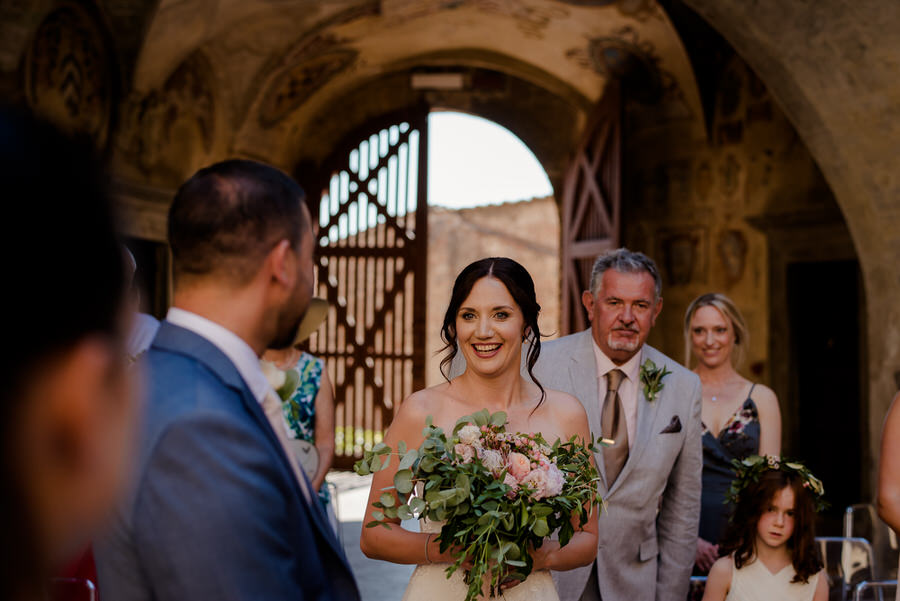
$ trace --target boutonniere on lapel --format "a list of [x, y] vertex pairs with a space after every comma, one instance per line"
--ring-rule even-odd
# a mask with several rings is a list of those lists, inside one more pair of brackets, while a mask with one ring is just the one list
[[263, 373], [282, 401], [286, 401], [292, 398], [299, 386], [300, 380], [300, 373], [295, 369], [282, 370], [273, 363], [264, 360], [260, 360], [260, 365]]
[[663, 378], [671, 373], [664, 367], [657, 367], [652, 360], [648, 359], [641, 365], [639, 378], [642, 385], [644, 394], [648, 402], [653, 402], [664, 387]]

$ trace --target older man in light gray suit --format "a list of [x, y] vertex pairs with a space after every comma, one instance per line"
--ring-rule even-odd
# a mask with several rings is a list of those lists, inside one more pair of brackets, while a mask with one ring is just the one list
[[[601, 477], [600, 491], [607, 505], [600, 522], [598, 556], [593, 566], [553, 574], [562, 601], [636, 601], [685, 600], [695, 553], [699, 517], [702, 460], [700, 410], [702, 393], [698, 377], [644, 342], [662, 307], [660, 274], [653, 261], [641, 253], [620, 249], [601, 255], [593, 267], [590, 290], [583, 293], [583, 302], [592, 325], [590, 329], [544, 344], [535, 371], [543, 386], [574, 394], [585, 406], [593, 435], [615, 440], [615, 444], [599, 450], [595, 455]], [[669, 371], [656, 386], [643, 383], [653, 368]]]

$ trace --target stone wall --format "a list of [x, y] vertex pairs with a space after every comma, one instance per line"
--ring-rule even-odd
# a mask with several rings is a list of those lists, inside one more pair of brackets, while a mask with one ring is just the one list
[[[693, 139], [679, 134], [679, 123], [661, 124], [647, 116], [653, 109], [631, 102], [626, 111], [624, 163], [623, 236], [626, 246], [644, 251], [658, 261], [664, 280], [664, 307], [649, 342], [684, 362], [683, 316], [691, 300], [706, 292], [722, 292], [732, 298], [745, 316], [750, 332], [749, 356], [741, 370], [747, 378], [773, 387], [781, 403], [784, 452], [808, 460], [843, 491], [834, 500], [839, 507], [868, 497], [872, 488], [855, 473], [846, 479], [820, 459], [831, 453], [810, 439], [810, 428], [825, 436], [838, 430], [849, 447], [843, 454], [850, 463], [869, 464], [865, 365], [862, 355], [843, 377], [817, 399], [821, 412], [810, 411], [809, 391], [827, 374], [816, 375], [801, 371], [802, 357], [812, 356], [805, 345], [816, 345], [808, 336], [801, 340], [797, 310], [816, 310], [829, 300], [828, 289], [850, 289], [852, 297], [863, 294], [854, 273], [857, 258], [841, 210], [811, 154], [764, 84], [740, 57], [733, 56], [724, 65], [714, 91], [707, 139]], [[819, 283], [825, 292], [815, 298], [806, 298], [787, 277], [794, 264], [828, 266], [830, 261], [848, 261], [849, 274]], [[846, 325], [860, 333], [840, 343], [851, 358], [865, 343], [865, 298], [859, 314], [841, 315], [835, 323], [828, 314], [815, 328], [827, 338]]]

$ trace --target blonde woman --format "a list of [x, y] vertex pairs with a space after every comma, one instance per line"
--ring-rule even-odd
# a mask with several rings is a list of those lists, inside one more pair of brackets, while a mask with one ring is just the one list
[[721, 293], [708, 293], [697, 298], [688, 307], [684, 322], [686, 365], [693, 368], [700, 378], [702, 386], [703, 471], [700, 527], [695, 567], [705, 574], [718, 557], [718, 543], [727, 523], [731, 508], [724, 503], [725, 494], [734, 476], [731, 466], [731, 460], [755, 454], [779, 455], [781, 450], [781, 418], [777, 397], [768, 387], [744, 378], [736, 369], [747, 353], [748, 332], [744, 319], [732, 301]]

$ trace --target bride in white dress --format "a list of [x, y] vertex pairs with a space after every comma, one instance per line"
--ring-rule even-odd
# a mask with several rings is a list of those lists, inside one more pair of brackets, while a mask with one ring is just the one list
[[[402, 440], [411, 448], [421, 445], [426, 418], [431, 416], [435, 425], [450, 433], [458, 418], [486, 408], [490, 412], [504, 411], [508, 417], [507, 431], [542, 433], [546, 441], [565, 440], [576, 434], [584, 442], [590, 441], [588, 419], [580, 402], [569, 394], [543, 389], [533, 376], [523, 377], [521, 373], [523, 341], [532, 339], [524, 367], [529, 375], [540, 351], [540, 335], [537, 318], [539, 310], [531, 277], [521, 265], [508, 258], [488, 258], [470, 264], [457, 277], [442, 328], [447, 353], [441, 367], [447, 368], [459, 348], [466, 361], [466, 370], [453, 380], [415, 393], [405, 400], [383, 441], [393, 449]], [[436, 540], [441, 524], [424, 523], [420, 533], [402, 529], [397, 527], [362, 528], [361, 549], [368, 557], [403, 564], [418, 564], [404, 595], [404, 601], [463, 601], [467, 590], [461, 569], [448, 580], [444, 571], [454, 559], [450, 550], [442, 553]], [[583, 528], [575, 520], [576, 533], [562, 549], [556, 541], [548, 540], [532, 553], [533, 571], [523, 583], [512, 581], [504, 586], [502, 598], [511, 601], [558, 601], [549, 570], [566, 570], [590, 564], [595, 558], [597, 547], [597, 517], [599, 512], [596, 508]], [[398, 461], [392, 457], [389, 467], [374, 474], [368, 502], [369, 506], [380, 497], [385, 487], [391, 487]]]

